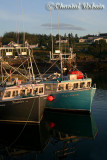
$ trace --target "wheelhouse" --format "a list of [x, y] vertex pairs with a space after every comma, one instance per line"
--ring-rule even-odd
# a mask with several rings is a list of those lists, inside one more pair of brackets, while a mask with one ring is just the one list
[[45, 92], [46, 94], [50, 94], [54, 92], [59, 92], [63, 90], [64, 91], [73, 90], [71, 91], [76, 90], [80, 90], [92, 88], [91, 87], [92, 80], [89, 78], [87, 79], [73, 80], [57, 82], [56, 80], [56, 84], [54, 81], [54, 83], [46, 81], [47, 82], [44, 82], [45, 87], [44, 85]]
[[28, 85], [23, 85], [10, 87], [6, 87], [1, 91], [0, 92], [0, 99], [4, 100], [13, 99], [23, 98], [30, 97], [38, 95], [43, 95], [44, 93], [44, 84], [26, 84]]

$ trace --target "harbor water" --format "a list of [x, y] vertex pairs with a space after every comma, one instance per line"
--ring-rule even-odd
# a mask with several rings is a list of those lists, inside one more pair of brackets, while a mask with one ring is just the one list
[[64, 112], [55, 112], [45, 111], [40, 125], [32, 125], [24, 124], [26, 125], [12, 124], [0, 124], [0, 160], [12, 160], [16, 159], [21, 160], [74, 160], [107, 160], [107, 73], [94, 73], [90, 75], [93, 79], [93, 83], [96, 83], [97, 88], [96, 93], [93, 100], [92, 107], [92, 114], [79, 114], [68, 112], [70, 113]]

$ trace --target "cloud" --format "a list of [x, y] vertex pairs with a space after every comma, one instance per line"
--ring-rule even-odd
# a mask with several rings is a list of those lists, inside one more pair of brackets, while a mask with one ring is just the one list
[[[75, 26], [71, 24], [60, 23], [59, 26], [60, 30], [76, 30], [85, 31], [85, 29], [84, 28]], [[51, 24], [47, 23], [43, 24], [40, 26], [47, 28], [47, 29], [51, 29]], [[52, 29], [57, 30], [58, 30], [58, 24], [52, 24]]]

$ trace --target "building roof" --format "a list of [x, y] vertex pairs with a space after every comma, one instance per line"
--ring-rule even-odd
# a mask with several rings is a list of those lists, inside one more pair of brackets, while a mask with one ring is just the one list
[[102, 37], [107, 37], [107, 33], [100, 33], [99, 36]]

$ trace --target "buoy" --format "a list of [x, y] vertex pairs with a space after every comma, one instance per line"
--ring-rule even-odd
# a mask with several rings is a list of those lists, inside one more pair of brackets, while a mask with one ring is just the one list
[[76, 74], [77, 75], [77, 79], [82, 79], [84, 75], [83, 74], [81, 71], [71, 71], [67, 73], [70, 74]]
[[48, 101], [53, 101], [54, 99], [54, 97], [50, 95], [49, 97], [48, 95]]
[[52, 128], [56, 125], [55, 124], [54, 122], [50, 122], [49, 125], [50, 128]]

